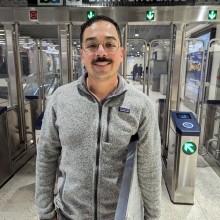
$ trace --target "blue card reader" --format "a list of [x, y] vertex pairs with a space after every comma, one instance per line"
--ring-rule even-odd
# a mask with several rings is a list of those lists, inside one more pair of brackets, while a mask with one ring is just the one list
[[200, 134], [201, 129], [200, 125], [192, 112], [172, 111], [171, 110], [171, 115], [172, 121], [177, 133], [183, 136], [199, 136]]

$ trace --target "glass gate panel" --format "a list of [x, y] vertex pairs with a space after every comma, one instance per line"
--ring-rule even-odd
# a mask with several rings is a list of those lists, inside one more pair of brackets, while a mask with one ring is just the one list
[[24, 96], [34, 96], [38, 97], [39, 93], [39, 70], [38, 53], [38, 49], [36, 41], [34, 39], [21, 37], [19, 38], [20, 52], [21, 61], [22, 73], [22, 78], [23, 84]]
[[84, 66], [82, 64], [80, 55], [80, 51], [81, 47], [80, 44], [80, 40], [77, 39], [72, 41], [72, 55], [73, 71], [72, 70], [73, 77], [73, 81], [78, 79], [86, 70]]
[[6, 50], [6, 44], [5, 39], [4, 28], [2, 27], [0, 27], [0, 106], [7, 106], [9, 105], [8, 98], [9, 100], [8, 89], [8, 84], [9, 80], [7, 67]]
[[203, 133], [203, 137], [201, 137], [202, 145], [206, 147], [206, 152], [213, 157], [205, 157], [211, 164], [215, 163], [218, 165], [218, 169], [216, 168], [212, 168], [218, 170], [218, 173], [220, 173], [220, 120], [220, 39], [214, 39], [210, 41], [208, 50], [207, 59], [207, 64], [206, 71], [208, 87], [206, 87], [204, 105], [204, 115], [205, 120], [203, 120], [202, 128], [204, 129]]
[[199, 106], [201, 102], [202, 96], [203, 91], [202, 91], [205, 75], [205, 65], [203, 65], [204, 61], [205, 51], [204, 47], [205, 45], [204, 41], [200, 40], [193, 39], [189, 39], [185, 41], [186, 45], [185, 63], [184, 66], [185, 71], [183, 72], [185, 73], [182, 79], [183, 81], [184, 79], [183, 100], [183, 105], [180, 106], [181, 110], [188, 110], [193, 111], [197, 116], [199, 112]]
[[41, 73], [43, 76], [43, 81], [41, 85], [43, 97], [45, 97], [46, 102], [55, 90], [59, 87], [60, 83], [61, 76], [60, 75], [60, 50], [59, 46], [58, 41], [57, 39], [43, 39], [41, 42], [41, 54], [40, 58], [41, 68]]
[[147, 55], [146, 50], [147, 52], [147, 47], [149, 49], [145, 40], [143, 39], [136, 39], [128, 38], [127, 43], [127, 79], [137, 88], [143, 92], [145, 92], [145, 89], [144, 80], [146, 84], [146, 71]]
[[155, 111], [158, 115], [158, 119], [161, 136], [162, 145], [165, 141], [166, 135], [166, 124], [167, 126], [166, 117], [166, 112], [168, 112], [167, 108], [169, 107], [168, 103], [169, 97], [167, 98], [168, 81], [170, 78], [170, 67], [171, 51], [170, 47], [174, 44], [169, 43], [172, 39], [173, 29], [173, 25], [128, 25], [127, 42], [126, 48], [127, 62], [126, 70], [127, 72], [127, 79], [130, 83], [143, 92], [147, 94], [152, 101], [155, 107]]
[[20, 58], [21, 72], [21, 79], [23, 89], [24, 101], [24, 114], [26, 127], [25, 131], [26, 135], [26, 140], [31, 142], [32, 144], [35, 140], [34, 135], [35, 129], [34, 125], [36, 120], [42, 109], [41, 106], [40, 94], [39, 90], [40, 86], [39, 68], [38, 49], [37, 41], [29, 37], [26, 37], [20, 36], [19, 39]]
[[147, 81], [148, 88], [147, 93], [148, 91], [149, 97], [153, 100], [157, 100], [156, 104], [156, 108], [158, 113], [158, 120], [161, 137], [162, 145], [164, 146], [165, 144], [166, 132], [166, 112], [168, 107], [167, 102], [168, 99], [169, 101], [169, 96], [167, 99], [167, 90], [169, 86], [168, 81], [170, 73], [169, 72], [170, 47], [170, 40], [168, 39], [157, 39], [152, 41], [151, 41], [150, 45], [148, 65], [149, 66], [148, 70]]
[[207, 72], [207, 82], [209, 82], [209, 88], [206, 94], [206, 98], [209, 100], [220, 100], [220, 40], [216, 39], [213, 39], [210, 43], [209, 48]]
[[165, 99], [166, 97], [167, 84], [168, 76], [168, 65], [170, 49], [170, 41], [167, 39], [163, 39], [159, 40], [153, 40], [150, 45], [149, 66], [149, 77], [148, 75], [149, 83], [149, 96], [156, 97], [159, 99]]
[[80, 55], [80, 51], [81, 47], [80, 42], [80, 34], [81, 26], [82, 25], [72, 24], [72, 30], [71, 34], [72, 40], [71, 38], [72, 46], [72, 69], [73, 81], [78, 79], [82, 74], [86, 72], [86, 70], [83, 64], [82, 63]]

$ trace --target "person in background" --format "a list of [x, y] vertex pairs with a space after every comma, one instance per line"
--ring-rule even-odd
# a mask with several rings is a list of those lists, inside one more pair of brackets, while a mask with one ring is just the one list
[[143, 68], [141, 63], [138, 67], [138, 75], [139, 79], [141, 79], [143, 71]]
[[148, 80], [148, 66], [146, 66], [146, 80]]
[[[126, 82], [120, 75], [118, 71], [124, 56], [120, 30], [118, 24], [109, 17], [99, 15], [81, 25], [81, 57], [87, 71], [83, 76], [76, 81], [60, 87], [53, 94], [47, 106], [44, 116], [41, 133], [40, 142], [37, 148], [36, 171], [36, 201], [40, 219], [79, 220], [114, 220], [128, 147], [132, 136], [138, 134], [137, 159], [137, 168], [138, 178], [144, 205], [145, 219], [150, 220], [160, 219], [161, 205], [161, 167], [160, 138], [157, 118], [151, 101], [145, 94]], [[54, 195], [57, 169], [58, 169], [57, 194]]]
[[137, 62], [134, 66], [132, 71], [133, 75], [133, 80], [135, 80], [138, 73], [138, 66]]

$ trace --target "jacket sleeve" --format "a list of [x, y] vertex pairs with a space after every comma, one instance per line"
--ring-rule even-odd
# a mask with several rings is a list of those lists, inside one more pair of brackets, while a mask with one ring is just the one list
[[152, 103], [148, 101], [145, 108], [142, 112], [142, 120], [139, 129], [138, 133], [139, 137], [139, 143], [137, 155], [137, 166], [138, 178], [142, 196], [144, 204], [144, 212], [146, 220], [153, 220], [160, 219], [161, 211], [161, 180], [162, 176], [161, 155], [161, 146], [159, 129], [155, 112]]
[[35, 198], [38, 211], [40, 219], [51, 219], [56, 216], [54, 201], [54, 189], [56, 178], [56, 173], [58, 165], [58, 159], [60, 155], [60, 145], [58, 129], [56, 125], [56, 113], [54, 109], [55, 98], [53, 95], [49, 102], [44, 115], [42, 127], [41, 131], [40, 142], [37, 148], [36, 169], [36, 187]]

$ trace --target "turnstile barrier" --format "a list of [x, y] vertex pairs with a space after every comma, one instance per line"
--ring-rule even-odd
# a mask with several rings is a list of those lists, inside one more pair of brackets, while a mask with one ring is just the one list
[[170, 118], [171, 116], [170, 123], [168, 149], [167, 156], [163, 164], [163, 174], [165, 181], [172, 203], [193, 204], [194, 202], [195, 177], [196, 173], [197, 159], [199, 142], [200, 130], [200, 126], [192, 112], [185, 112], [171, 111]]

